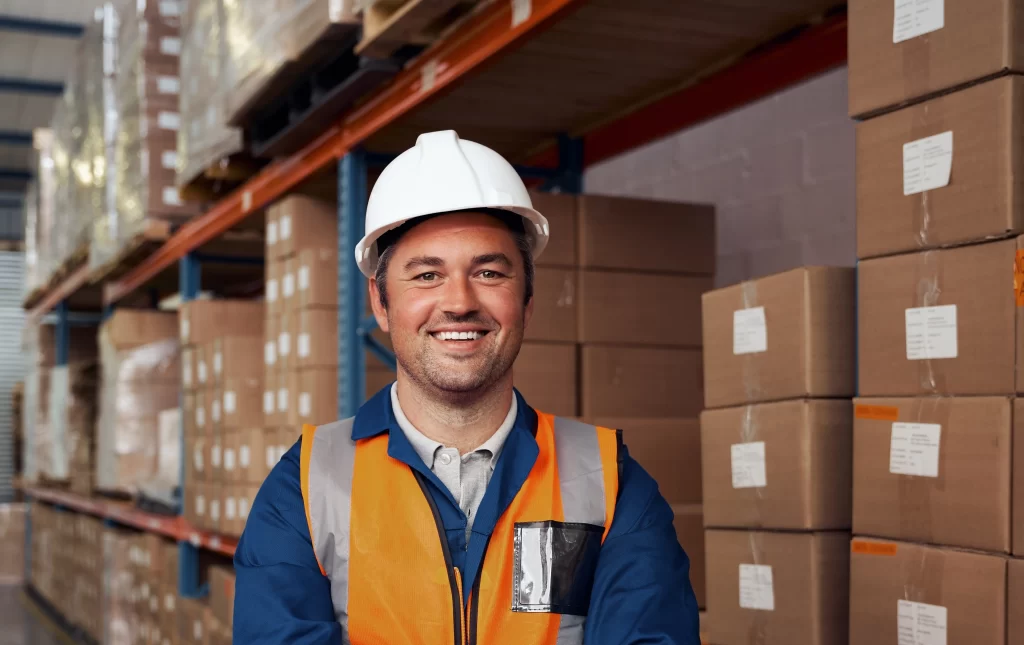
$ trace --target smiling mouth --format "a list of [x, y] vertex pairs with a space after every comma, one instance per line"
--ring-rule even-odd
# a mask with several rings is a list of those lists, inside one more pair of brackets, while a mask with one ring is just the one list
[[442, 331], [430, 333], [433, 338], [444, 341], [473, 341], [481, 339], [490, 332], [484, 330], [476, 331]]

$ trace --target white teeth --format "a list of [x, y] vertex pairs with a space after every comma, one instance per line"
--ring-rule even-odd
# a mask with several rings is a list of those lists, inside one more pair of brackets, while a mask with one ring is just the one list
[[438, 332], [434, 335], [441, 340], [474, 340], [479, 339], [483, 334], [480, 332], [473, 331], [469, 332]]

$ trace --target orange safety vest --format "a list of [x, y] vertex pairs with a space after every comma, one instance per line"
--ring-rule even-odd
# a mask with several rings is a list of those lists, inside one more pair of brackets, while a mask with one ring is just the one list
[[582, 645], [589, 596], [598, 554], [614, 515], [618, 486], [618, 432], [538, 412], [536, 439], [540, 451], [529, 476], [493, 529], [476, 583], [464, 605], [461, 572], [453, 566], [440, 516], [420, 474], [387, 454], [388, 434], [352, 441], [353, 419], [303, 429], [301, 452], [301, 486], [312, 543], [321, 572], [330, 579], [335, 616], [342, 628], [343, 642], [358, 645], [389, 643], [519, 645]]

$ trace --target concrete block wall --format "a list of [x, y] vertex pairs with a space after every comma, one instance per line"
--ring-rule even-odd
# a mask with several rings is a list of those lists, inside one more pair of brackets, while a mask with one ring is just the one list
[[723, 286], [805, 265], [853, 266], [855, 262], [855, 144], [853, 123], [847, 115], [847, 73], [844, 67], [680, 133], [668, 137], [588, 169], [584, 183], [586, 193], [641, 197], [676, 201], [714, 203], [717, 208], [717, 286]]

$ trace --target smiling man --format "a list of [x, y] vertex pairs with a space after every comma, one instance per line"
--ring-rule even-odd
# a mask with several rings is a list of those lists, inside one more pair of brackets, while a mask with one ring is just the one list
[[533, 310], [533, 263], [548, 241], [548, 224], [511, 166], [493, 151], [446, 131], [426, 134], [388, 166], [377, 181], [367, 207], [366, 236], [355, 248], [357, 265], [369, 279], [369, 296], [378, 325], [390, 334], [398, 364], [397, 381], [371, 398], [353, 418], [302, 430], [302, 438], [276, 466], [258, 494], [237, 549], [234, 643], [469, 644], [698, 644], [697, 606], [688, 577], [690, 564], [675, 536], [672, 512], [648, 474], [628, 454], [619, 432], [535, 411], [514, 388], [512, 368]]

